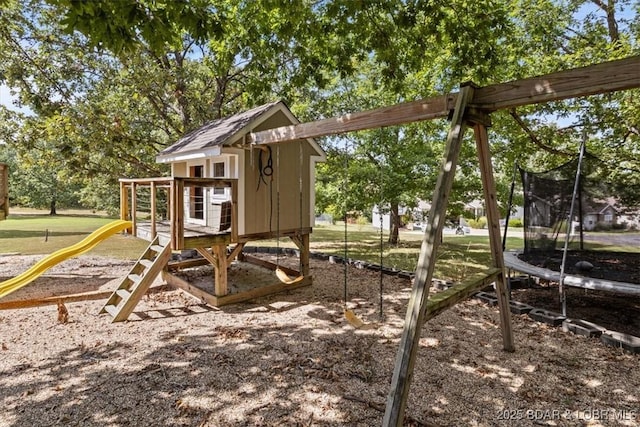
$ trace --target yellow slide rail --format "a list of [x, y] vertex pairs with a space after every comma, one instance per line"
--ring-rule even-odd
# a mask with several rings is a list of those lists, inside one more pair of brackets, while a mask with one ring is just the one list
[[81, 241], [75, 244], [59, 250], [47, 256], [34, 265], [23, 273], [13, 278], [0, 283], [0, 298], [1, 298], [28, 284], [52, 267], [67, 259], [80, 255], [92, 249], [101, 242], [112, 235], [132, 227], [131, 221], [117, 220], [105, 225], [96, 230]]

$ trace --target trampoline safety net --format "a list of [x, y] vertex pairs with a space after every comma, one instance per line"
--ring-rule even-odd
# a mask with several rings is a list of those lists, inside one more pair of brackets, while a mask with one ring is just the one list
[[[569, 238], [569, 250], [603, 250], [608, 245], [619, 244], [632, 246], [640, 244], [640, 236], [637, 232], [640, 219], [637, 197], [640, 192], [639, 188], [630, 188], [627, 184], [617, 185], [605, 182], [597, 177], [601, 175], [602, 161], [586, 152], [582, 164]], [[522, 181], [524, 197], [524, 254], [546, 252], [551, 256], [557, 250], [562, 250], [565, 242], [568, 220], [578, 164], [577, 158], [551, 170], [537, 173], [519, 168]]]

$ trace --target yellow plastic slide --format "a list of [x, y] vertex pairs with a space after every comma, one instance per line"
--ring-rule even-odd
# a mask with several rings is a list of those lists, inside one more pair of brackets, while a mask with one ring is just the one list
[[90, 250], [102, 241], [114, 234], [132, 227], [131, 221], [116, 220], [101, 227], [79, 242], [75, 244], [57, 251], [47, 256], [23, 273], [13, 278], [0, 283], [0, 298], [1, 298], [26, 285], [41, 275], [53, 266], [65, 260], [82, 254]]

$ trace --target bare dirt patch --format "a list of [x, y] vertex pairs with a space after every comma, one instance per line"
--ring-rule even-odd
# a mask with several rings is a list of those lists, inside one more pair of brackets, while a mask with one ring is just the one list
[[[145, 296], [128, 322], [113, 325], [107, 315], [97, 315], [103, 300], [68, 304], [69, 323], [58, 324], [56, 306], [0, 311], [0, 426], [52, 426], [56, 425], [111, 426], [147, 425], [162, 426], [380, 426], [410, 291], [408, 280], [384, 276], [384, 320], [378, 317], [378, 273], [350, 268], [348, 290], [349, 304], [364, 321], [378, 324], [373, 330], [356, 331], [343, 319], [343, 266], [312, 260], [313, 286], [215, 310], [178, 290]], [[429, 322], [424, 328], [407, 409], [406, 425], [480, 426], [513, 425], [638, 425], [640, 404], [638, 357], [603, 345], [599, 341], [565, 333], [521, 316], [513, 316], [516, 353], [502, 352], [498, 310], [472, 298]], [[55, 289], [72, 291], [113, 287], [131, 264], [97, 257], [80, 257], [60, 265], [25, 289], [21, 298]], [[0, 277], [18, 275], [37, 257], [4, 257], [0, 259]], [[593, 411], [608, 411], [605, 419], [594, 423]]]

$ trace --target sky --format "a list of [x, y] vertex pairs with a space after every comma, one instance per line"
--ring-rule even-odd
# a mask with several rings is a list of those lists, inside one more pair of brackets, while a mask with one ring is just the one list
[[18, 107], [13, 103], [16, 98], [11, 94], [8, 86], [4, 85], [0, 85], [0, 105], [4, 105], [9, 109], [15, 111], [27, 113], [31, 111], [27, 108]]

